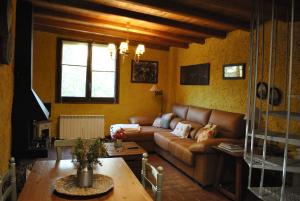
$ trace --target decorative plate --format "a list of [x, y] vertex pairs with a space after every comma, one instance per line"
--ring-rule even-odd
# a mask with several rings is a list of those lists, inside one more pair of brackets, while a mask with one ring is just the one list
[[270, 93], [269, 104], [276, 106], [280, 104], [281, 102], [281, 94], [278, 88], [274, 87], [270, 88]]
[[257, 98], [264, 100], [267, 98], [268, 85], [264, 82], [259, 82], [257, 85], [257, 89], [256, 94]]
[[102, 194], [107, 192], [111, 189], [113, 188], [113, 180], [111, 177], [104, 175], [98, 174], [94, 174], [93, 177], [93, 186], [89, 188], [83, 188], [77, 187], [76, 182], [76, 175], [71, 175], [61, 178], [57, 179], [55, 183], [54, 182], [54, 187], [57, 192], [65, 195], [78, 196], [90, 196]]

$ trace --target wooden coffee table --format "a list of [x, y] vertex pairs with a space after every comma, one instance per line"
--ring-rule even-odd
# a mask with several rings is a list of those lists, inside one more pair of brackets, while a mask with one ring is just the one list
[[122, 147], [120, 148], [115, 148], [114, 143], [105, 143], [107, 149], [108, 157], [122, 157], [131, 169], [138, 179], [140, 179], [142, 166], [142, 154], [147, 152], [141, 147], [134, 142], [122, 142]]

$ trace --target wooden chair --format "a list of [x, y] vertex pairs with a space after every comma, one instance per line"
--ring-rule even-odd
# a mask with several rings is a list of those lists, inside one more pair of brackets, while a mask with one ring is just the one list
[[8, 200], [9, 197], [11, 201], [15, 201], [17, 200], [16, 181], [16, 174], [15, 159], [12, 157], [10, 160], [10, 166], [8, 171], [6, 172], [2, 178], [0, 176], [0, 201], [4, 201]]
[[[68, 147], [75, 147], [77, 140], [78, 139], [66, 139], [64, 140], [56, 140], [55, 139], [54, 146], [56, 150], [57, 160], [61, 160], [62, 158], [62, 149]], [[90, 144], [95, 142], [97, 140], [95, 139], [82, 139], [83, 142], [86, 143]]]
[[155, 201], [162, 201], [162, 196], [163, 176], [163, 167], [160, 166], [156, 168], [149, 163], [148, 160], [148, 154], [146, 153], [143, 154], [142, 165], [142, 171], [141, 176], [142, 184], [146, 189], [146, 184], [149, 183], [151, 187], [155, 197]]

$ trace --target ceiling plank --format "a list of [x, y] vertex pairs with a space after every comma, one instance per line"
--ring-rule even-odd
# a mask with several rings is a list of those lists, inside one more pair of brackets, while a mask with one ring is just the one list
[[[34, 30], [39, 31], [47, 32], [59, 35], [59, 37], [65, 37], [69, 39], [79, 39], [97, 42], [100, 43], [108, 43], [110, 42], [119, 43], [125, 40], [124, 39], [115, 37], [110, 37], [102, 35], [91, 33], [66, 29], [59, 27], [50, 26], [48, 25], [34, 24]], [[149, 43], [145, 43], [145, 46], [148, 48], [162, 50], [167, 51], [169, 50], [169, 46], [160, 45]], [[137, 41], [130, 41], [130, 45], [136, 46], [140, 43]]]
[[117, 31], [115, 30], [96, 27], [79, 24], [68, 22], [66, 22], [58, 20], [41, 18], [38, 17], [34, 19], [34, 24], [46, 25], [55, 27], [59, 28], [59, 27], [70, 30], [79, 31], [87, 33], [91, 33], [95, 34], [108, 36], [122, 38], [123, 40], [127, 38], [130, 40], [145, 42], [156, 44], [161, 44], [165, 46], [170, 46], [186, 48], [188, 47], [188, 43], [185, 43], [168, 40], [162, 39], [157, 37], [144, 35], [140, 34], [128, 33], [125, 31]]
[[100, 13], [106, 13], [117, 16], [122, 16], [126, 17], [130, 19], [136, 19], [144, 21], [149, 22], [165, 25], [166, 26], [179, 28], [183, 30], [189, 30], [194, 32], [198, 32], [209, 36], [221, 38], [226, 38], [226, 31], [214, 29], [183, 22], [178, 21], [164, 18], [151, 15], [123, 9], [111, 7], [109, 6], [96, 4], [96, 3], [79, 0], [51, 0], [51, 3], [43, 1], [37, 0], [32, 0], [33, 4], [37, 6], [49, 8], [55, 7], [54, 3], [55, 4], [59, 4], [60, 8], [64, 7], [64, 9], [72, 11], [73, 9], [74, 13], [76, 9], [84, 10], [86, 11]]
[[[114, 0], [87, 0], [87, 1], [99, 4], [128, 10], [133, 11], [141, 12], [145, 12], [155, 16], [160, 17], [171, 19], [184, 22], [188, 22], [199, 25], [204, 25], [207, 27], [232, 30], [235, 29], [240, 28], [245, 30], [249, 30], [249, 21], [242, 20], [231, 13], [227, 13], [227, 15], [221, 14], [218, 12], [214, 12], [210, 11], [205, 8], [201, 8], [184, 4], [180, 1], [176, 2], [173, 0]], [[196, 1], [195, 4], [199, 4]], [[228, 7], [228, 4], [225, 5]]]
[[135, 26], [130, 25], [130, 29], [127, 29], [126, 25], [122, 23], [114, 22], [102, 19], [93, 18], [84, 16], [81, 16], [77, 14], [65, 13], [57, 11], [41, 8], [36, 7], [34, 10], [34, 16], [36, 17], [52, 19], [58, 19], [63, 21], [70, 22], [79, 23], [94, 26], [112, 29], [116, 30], [125, 31], [153, 36], [159, 37], [165, 39], [172, 40], [180, 42], [191, 43], [193, 42], [203, 44], [206, 42], [202, 36], [197, 37], [186, 35], [175, 34], [170, 32], [155, 30], [143, 27]]

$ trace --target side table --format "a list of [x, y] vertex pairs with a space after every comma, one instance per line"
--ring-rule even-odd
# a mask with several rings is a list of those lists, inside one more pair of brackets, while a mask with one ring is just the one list
[[[217, 174], [216, 183], [215, 185], [220, 192], [232, 200], [237, 201], [241, 201], [242, 199], [242, 193], [243, 189], [242, 187], [243, 159], [243, 152], [232, 152], [224, 149], [217, 146], [213, 146], [213, 149], [220, 153], [219, 161], [217, 170]], [[235, 161], [235, 169], [236, 167], [235, 174], [235, 191], [234, 193], [230, 191], [223, 187], [222, 182], [222, 174], [224, 170], [224, 160], [226, 157], [233, 158]]]

